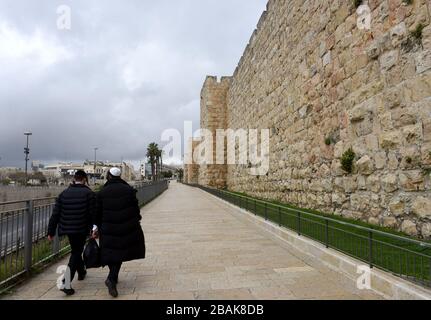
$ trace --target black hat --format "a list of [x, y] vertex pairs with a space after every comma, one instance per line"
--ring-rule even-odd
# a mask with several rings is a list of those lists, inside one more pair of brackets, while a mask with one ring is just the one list
[[86, 172], [82, 170], [78, 170], [77, 172], [76, 170], [75, 177], [75, 178], [86, 179], [87, 177], [87, 176]]

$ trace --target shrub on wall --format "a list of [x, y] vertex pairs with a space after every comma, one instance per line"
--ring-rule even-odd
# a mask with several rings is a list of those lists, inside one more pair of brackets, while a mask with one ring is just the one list
[[353, 172], [354, 162], [356, 155], [352, 148], [350, 148], [343, 154], [340, 161], [341, 161], [341, 165], [343, 170], [349, 173], [351, 173]]
[[411, 32], [411, 34], [413, 38], [419, 41], [422, 40], [423, 30], [425, 28], [423, 24], [421, 23], [419, 23], [415, 29], [415, 30]]

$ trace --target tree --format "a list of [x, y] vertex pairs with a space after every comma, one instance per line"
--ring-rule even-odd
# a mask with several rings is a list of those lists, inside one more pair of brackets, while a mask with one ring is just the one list
[[179, 180], [182, 181], [183, 181], [184, 175], [184, 171], [181, 167], [180, 169], [177, 169], [176, 172], [177, 175]]
[[33, 179], [38, 180], [42, 183], [40, 184], [47, 184], [47, 178], [43, 175], [44, 174], [40, 172], [36, 172], [31, 175], [30, 175], [29, 179]]
[[13, 172], [15, 173], [11, 173], [9, 176], [10, 179], [15, 182], [22, 185], [25, 185], [26, 180], [25, 173], [23, 172]]
[[9, 178], [5, 178], [0, 180], [0, 184], [5, 185], [3, 186], [7, 186], [10, 185], [11, 181]]
[[159, 153], [160, 151], [157, 144], [156, 143], [152, 143], [148, 146], [147, 150], [147, 154], [146, 155], [148, 159], [148, 162], [151, 166], [152, 176], [152, 180], [155, 181], [156, 177], [156, 168], [157, 162], [159, 158]]
[[162, 174], [163, 178], [167, 179], [171, 179], [173, 176], [173, 172], [169, 170], [170, 171], [164, 172]]
[[163, 150], [159, 149], [158, 148], [157, 155], [157, 162], [157, 176], [160, 180], [160, 177], [163, 177]]

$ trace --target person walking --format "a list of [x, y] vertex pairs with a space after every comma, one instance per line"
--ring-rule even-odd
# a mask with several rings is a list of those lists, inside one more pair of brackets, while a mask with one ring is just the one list
[[49, 241], [53, 241], [58, 232], [58, 236], [67, 236], [71, 247], [71, 254], [66, 275], [63, 281], [62, 291], [67, 295], [73, 295], [76, 291], [70, 286], [77, 272], [79, 281], [83, 281], [87, 274], [82, 256], [87, 237], [91, 234], [94, 219], [96, 214], [95, 209], [96, 199], [95, 194], [88, 186], [88, 179], [87, 175], [84, 171], [80, 170], [74, 174], [73, 183], [57, 197], [52, 216], [49, 221], [48, 232], [48, 237]]
[[117, 284], [122, 263], [145, 258], [145, 240], [143, 231], [140, 222], [142, 218], [138, 201], [136, 196], [137, 190], [133, 188], [121, 178], [121, 170], [118, 168], [111, 168], [107, 175], [107, 182], [102, 189], [97, 195], [96, 228], [93, 232], [93, 238], [100, 238], [101, 262], [103, 267], [109, 266], [109, 274], [105, 282], [109, 292], [112, 297], [118, 297]]

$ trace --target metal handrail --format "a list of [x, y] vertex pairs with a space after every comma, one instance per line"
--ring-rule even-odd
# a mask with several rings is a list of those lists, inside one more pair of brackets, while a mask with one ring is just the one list
[[224, 190], [217, 190], [217, 191], [232, 195], [238, 197], [255, 201], [259, 203], [273, 206], [277, 208], [280, 208], [305, 215], [325, 220], [350, 227], [364, 231], [371, 232], [396, 239], [409, 242], [414, 243], [421, 246], [431, 248], [431, 243], [429, 243], [422, 241], [406, 237], [400, 236], [390, 233], [371, 228], [361, 226], [339, 220], [331, 218], [326, 215], [321, 215], [315, 214], [305, 211], [298, 209], [291, 208], [289, 207], [276, 204], [266, 201], [249, 197]]
[[54, 200], [57, 198], [55, 197], [48, 197], [44, 198], [38, 198], [22, 200], [18, 200], [5, 202], [1, 202], [0, 205], [0, 206], [7, 205], [22, 203], [25, 203], [29, 201], [41, 201]]

